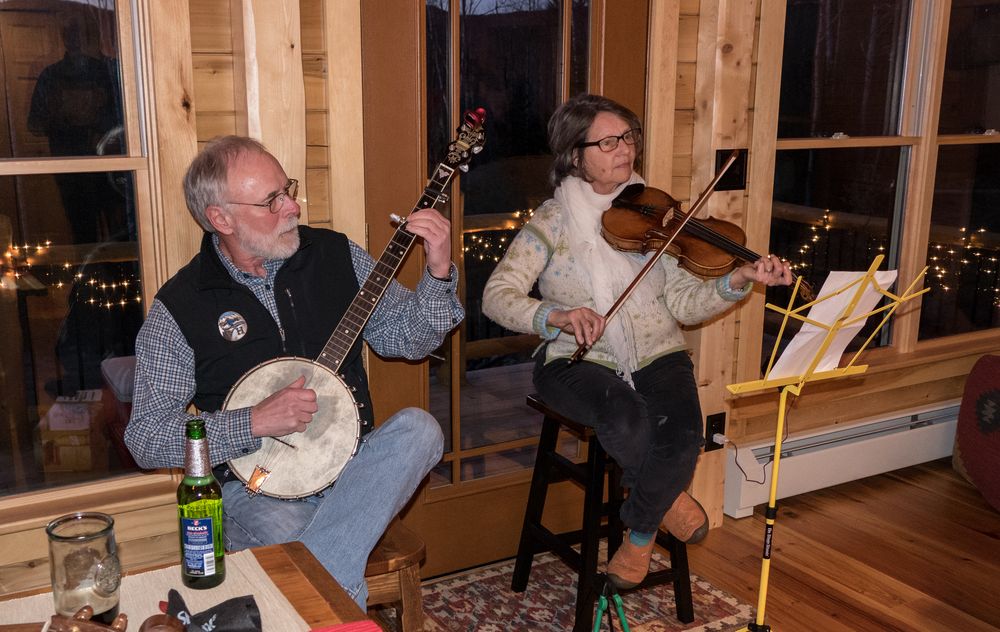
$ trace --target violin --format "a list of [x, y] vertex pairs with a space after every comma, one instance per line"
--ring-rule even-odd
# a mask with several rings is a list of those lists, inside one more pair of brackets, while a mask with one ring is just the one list
[[[730, 155], [703, 193], [687, 213], [683, 213], [678, 202], [662, 191], [637, 184], [627, 186], [610, 209], [602, 215], [602, 233], [612, 247], [633, 252], [655, 252], [648, 259], [642, 269], [605, 314], [606, 321], [612, 318], [666, 251], [678, 258], [679, 265], [697, 267], [706, 272], [705, 276], [721, 276], [733, 268], [737, 259], [752, 263], [762, 257], [744, 247], [745, 235], [740, 228], [721, 220], [698, 220], [693, 217], [707, 200], [724, 174], [735, 161], [739, 153], [737, 148]], [[693, 241], [687, 240], [690, 236], [730, 255], [728, 264], [716, 255], [691, 257]], [[590, 348], [581, 343], [569, 362], [579, 362]], [[811, 288], [802, 280], [799, 284], [799, 293], [808, 300], [814, 300]], [[634, 200], [648, 190], [660, 195], [654, 203]], [[612, 211], [624, 220], [613, 222], [604, 218]], [[724, 234], [715, 230], [722, 224], [729, 225]], [[608, 230], [608, 224], [616, 225], [617, 231]], [[681, 245], [687, 241], [687, 255]]]
[[[666, 251], [677, 259], [680, 266], [698, 276], [713, 278], [724, 275], [743, 263], [753, 263], [762, 256], [745, 247], [746, 235], [740, 227], [730, 222], [713, 218], [697, 219], [682, 212], [680, 203], [663, 190], [637, 183], [626, 187], [601, 217], [601, 232], [606, 241], [615, 249], [626, 252], [646, 253], [659, 250], [666, 244]], [[799, 293], [807, 301], [813, 300], [812, 290], [803, 279]]]

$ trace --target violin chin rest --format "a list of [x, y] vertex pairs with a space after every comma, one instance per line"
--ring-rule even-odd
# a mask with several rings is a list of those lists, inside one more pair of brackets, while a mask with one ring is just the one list
[[645, 190], [645, 185], [637, 182], [629, 185], [624, 188], [616, 199], [629, 199], [639, 195]]

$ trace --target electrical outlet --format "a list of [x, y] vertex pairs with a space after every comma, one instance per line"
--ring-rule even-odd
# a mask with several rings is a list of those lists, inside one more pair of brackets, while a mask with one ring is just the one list
[[[727, 172], [720, 179], [715, 188], [716, 191], [745, 190], [747, 185], [747, 168], [748, 150], [740, 147], [738, 156]], [[716, 155], [716, 161], [715, 170], [718, 172], [732, 153], [733, 149], [718, 149]]]
[[718, 449], [724, 446], [717, 443], [712, 439], [715, 434], [725, 434], [725, 429], [726, 413], [722, 412], [706, 416], [705, 433], [705, 444], [704, 451], [706, 452]]

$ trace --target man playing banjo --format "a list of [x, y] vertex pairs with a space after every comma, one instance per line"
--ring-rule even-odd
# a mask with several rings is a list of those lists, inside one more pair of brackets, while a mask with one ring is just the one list
[[[352, 452], [331, 486], [293, 498], [248, 493], [226, 463], [261, 451], [262, 442], [281, 447], [320, 423], [325, 396], [317, 395], [319, 378], [297, 367], [244, 407], [225, 406], [227, 395], [241, 377], [277, 357], [316, 359], [324, 356], [328, 337], [373, 273], [375, 260], [341, 233], [299, 225], [298, 185], [264, 147], [251, 139], [232, 136], [212, 140], [191, 163], [183, 182], [188, 208], [205, 232], [200, 252], [159, 290], [137, 338], [134, 408], [125, 439], [140, 468], [183, 467], [184, 429], [189, 403], [197, 407], [206, 423], [212, 463], [223, 488], [227, 550], [301, 540], [364, 610], [367, 596], [364, 572], [367, 558], [386, 528], [442, 454], [442, 432], [432, 415], [417, 408], [402, 409], [375, 430], [359, 339], [345, 351], [339, 370], [354, 418], [344, 438]], [[433, 351], [465, 315], [456, 295], [457, 271], [450, 257], [450, 223], [432, 207], [407, 217], [404, 229], [423, 240], [427, 267], [414, 292], [390, 280], [359, 335], [380, 355], [418, 359]], [[323, 465], [299, 460], [285, 466], [306, 485], [324, 476]]]

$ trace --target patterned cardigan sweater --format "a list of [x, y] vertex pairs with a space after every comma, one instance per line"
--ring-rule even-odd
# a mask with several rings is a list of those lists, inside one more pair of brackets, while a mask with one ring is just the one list
[[[590, 294], [589, 282], [574, 259], [563, 231], [565, 210], [554, 200], [550, 199], [538, 208], [531, 219], [514, 239], [487, 283], [483, 297], [483, 313], [505, 328], [522, 333], [535, 333], [552, 342], [547, 347], [546, 362], [572, 356], [577, 347], [574, 336], [544, 324], [552, 309], [587, 307], [599, 312]], [[679, 267], [675, 258], [665, 254], [642, 282], [661, 288], [654, 310], [639, 310], [631, 299], [620, 308], [631, 317], [640, 369], [661, 356], [686, 348], [680, 325], [695, 325], [722, 313], [749, 293], [752, 283], [739, 290], [729, 289], [729, 274], [717, 279], [703, 281]], [[601, 339], [588, 352], [585, 359], [618, 370], [618, 366], [605, 341]], [[537, 279], [543, 300], [528, 296]], [[623, 290], [632, 280], [626, 278], [620, 285]]]

